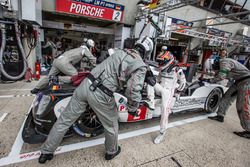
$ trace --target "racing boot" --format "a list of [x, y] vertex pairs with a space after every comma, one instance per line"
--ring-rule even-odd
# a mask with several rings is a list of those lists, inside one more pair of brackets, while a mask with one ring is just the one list
[[215, 120], [219, 122], [224, 122], [224, 116], [218, 115], [217, 116], [209, 117], [208, 118], [212, 120]]
[[39, 93], [40, 90], [36, 88], [32, 89], [30, 92], [32, 93], [30, 94], [35, 94]]
[[166, 132], [164, 131], [165, 132], [160, 132], [160, 134], [154, 139], [154, 143], [157, 144], [159, 144], [164, 140]]
[[53, 154], [41, 154], [38, 161], [40, 164], [44, 164], [47, 160], [52, 160], [53, 158]]
[[248, 131], [244, 131], [242, 132], [232, 132], [235, 134], [241, 137], [243, 137], [249, 139], [250, 139], [250, 132]]
[[113, 154], [109, 154], [107, 153], [105, 154], [105, 158], [106, 160], [110, 160], [117, 156], [121, 151], [121, 147], [119, 145], [118, 147], [118, 151], [117, 152]]

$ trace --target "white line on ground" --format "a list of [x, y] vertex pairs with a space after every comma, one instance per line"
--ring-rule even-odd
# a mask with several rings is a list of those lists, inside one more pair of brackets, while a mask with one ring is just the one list
[[36, 96], [32, 94], [21, 94], [19, 95], [1, 95], [0, 98], [10, 98], [17, 97], [15, 98], [26, 97]]
[[[22, 138], [22, 133], [24, 125], [28, 116], [27, 114], [22, 125], [19, 131], [15, 141], [12, 147], [11, 151], [8, 156], [16, 156], [20, 154], [22, 147], [24, 142]], [[30, 111], [33, 106], [33, 104], [35, 100], [35, 98], [34, 98], [28, 111], [30, 112]]]
[[[82, 142], [68, 145], [63, 146], [59, 147], [55, 153], [55, 154], [59, 154], [72, 151], [81, 149], [91, 147], [98, 145], [103, 144], [105, 139], [103, 138], [99, 138], [101, 139], [96, 139]], [[40, 155], [40, 151], [34, 151], [36, 152], [31, 152], [17, 155], [13, 156], [10, 156], [0, 159], [0, 166], [13, 164], [22, 162], [38, 158]], [[158, 126], [153, 126], [155, 127], [146, 128], [125, 133], [121, 134], [118, 135], [119, 140], [125, 139], [138, 136], [149, 133], [154, 132], [159, 130], [161, 128]], [[183, 125], [194, 122], [202, 120], [207, 119], [208, 116], [213, 116], [216, 114], [212, 113], [214, 114], [209, 114], [192, 118], [187, 119], [170, 123], [169, 122], [168, 128], [170, 128]], [[22, 130], [21, 128], [20, 131]]]
[[13, 95], [2, 95], [4, 96], [0, 96], [0, 98], [11, 98], [15, 96]]
[[0, 121], [1, 122], [2, 122], [8, 114], [9, 113], [5, 113], [1, 116]]
[[0, 92], [5, 91], [29, 91], [33, 89], [2, 89], [4, 90], [0, 90]]

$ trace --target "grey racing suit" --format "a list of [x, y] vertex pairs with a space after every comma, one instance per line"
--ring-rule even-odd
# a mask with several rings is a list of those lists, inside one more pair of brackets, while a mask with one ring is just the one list
[[[105, 132], [105, 145], [106, 153], [111, 154], [117, 152], [118, 146], [118, 112], [116, 108], [114, 97], [106, 94], [99, 86], [95, 91], [90, 90], [91, 80], [88, 78], [86, 78], [75, 91], [69, 103], [56, 122], [50, 132], [48, 137], [46, 141], [42, 147], [41, 152], [45, 154], [48, 153], [53, 153], [59, 145], [62, 140], [64, 135], [72, 124], [85, 112], [87, 106], [89, 105], [94, 111], [103, 125]], [[125, 94], [128, 99], [128, 110], [131, 112], [135, 112], [139, 106], [139, 104], [141, 101], [141, 91], [143, 87], [144, 80], [146, 73], [146, 66], [140, 56], [137, 52], [133, 50], [129, 50], [125, 51], [117, 49], [114, 54], [109, 57], [100, 64], [95, 67], [90, 73], [96, 78], [100, 77], [102, 81], [102, 85], [109, 89], [112, 93], [118, 91], [121, 86], [126, 84], [127, 86]]]
[[49, 76], [56, 75], [58, 75], [60, 72], [66, 75], [67, 76], [61, 76], [59, 77], [59, 81], [66, 83], [70, 83], [71, 81], [71, 76], [76, 75], [78, 72], [74, 65], [78, 63], [82, 60], [84, 59], [86, 61], [90, 63], [92, 68], [95, 67], [96, 63], [96, 59], [92, 54], [88, 48], [84, 45], [83, 46], [67, 51], [58, 57], [53, 61], [52, 67], [48, 75], [44, 78], [37, 84], [35, 88], [40, 90], [44, 88], [48, 85], [49, 81]]
[[173, 106], [175, 102], [175, 98], [173, 97], [176, 89], [181, 92], [185, 87], [186, 83], [185, 73], [184, 75], [183, 70], [178, 67], [174, 67], [171, 71], [172, 72], [167, 72], [167, 69], [162, 70], [159, 75], [160, 75], [160, 84], [158, 83], [153, 87], [148, 86], [147, 89], [148, 94], [148, 98], [150, 101], [154, 100], [155, 96], [154, 92], [155, 93], [159, 95], [161, 95], [162, 99], [161, 110], [161, 120], [160, 124], [161, 132], [165, 131], [167, 129], [168, 121], [169, 114], [171, 113], [171, 109]]
[[220, 115], [224, 116], [226, 111], [234, 100], [236, 97], [236, 106], [239, 118], [242, 126], [246, 131], [250, 131], [250, 71], [243, 65], [237, 61], [233, 59], [229, 58], [223, 58], [220, 62], [220, 70], [217, 76], [211, 81], [213, 82], [217, 82], [222, 80], [231, 78], [235, 80], [235, 84], [232, 85], [227, 91], [223, 97], [220, 105], [217, 114]]

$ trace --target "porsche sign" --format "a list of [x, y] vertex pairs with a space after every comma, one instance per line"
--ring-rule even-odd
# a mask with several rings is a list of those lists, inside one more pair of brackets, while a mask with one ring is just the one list
[[95, 18], [100, 19], [108, 20], [117, 22], [121, 22], [122, 20], [124, 10], [124, 6], [122, 5], [117, 4], [100, 0], [56, 0], [56, 11], [62, 13], [67, 13], [71, 14], [78, 15]]

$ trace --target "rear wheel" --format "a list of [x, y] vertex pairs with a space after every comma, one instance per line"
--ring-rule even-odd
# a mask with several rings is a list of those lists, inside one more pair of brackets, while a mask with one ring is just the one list
[[216, 111], [218, 107], [223, 94], [222, 90], [220, 88], [216, 88], [214, 89], [213, 89], [211, 93], [208, 96], [205, 103], [205, 110], [209, 113], [215, 112]]
[[35, 124], [32, 116], [32, 112], [30, 112], [25, 122], [24, 127], [22, 133], [22, 138], [25, 143], [33, 144], [37, 144], [45, 142], [45, 141], [47, 137], [44, 135], [38, 134], [35, 129]]
[[97, 116], [90, 106], [89, 105], [86, 109], [86, 110], [76, 122], [74, 129], [76, 133], [82, 136], [84, 135], [86, 137], [93, 137], [99, 135], [103, 133], [104, 129], [101, 122], [99, 120]]

